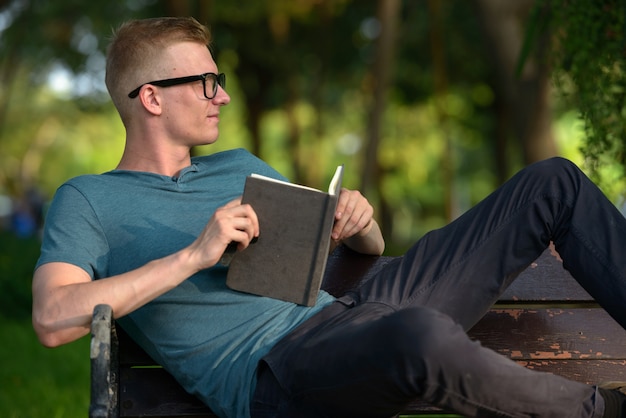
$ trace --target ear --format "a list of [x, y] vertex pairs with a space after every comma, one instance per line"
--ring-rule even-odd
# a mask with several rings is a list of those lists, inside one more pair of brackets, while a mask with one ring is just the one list
[[148, 84], [141, 88], [139, 93], [138, 98], [145, 109], [150, 113], [154, 115], [159, 115], [162, 113], [161, 98], [158, 91], [154, 86]]

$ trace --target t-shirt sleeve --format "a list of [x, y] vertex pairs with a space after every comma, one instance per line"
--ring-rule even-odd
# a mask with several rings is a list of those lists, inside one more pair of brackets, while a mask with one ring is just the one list
[[109, 248], [104, 232], [96, 214], [86, 198], [80, 191], [70, 184], [65, 184], [58, 189], [46, 216], [41, 252], [36, 268], [50, 262], [63, 262], [75, 265], [83, 269], [94, 279], [105, 277], [107, 271]]

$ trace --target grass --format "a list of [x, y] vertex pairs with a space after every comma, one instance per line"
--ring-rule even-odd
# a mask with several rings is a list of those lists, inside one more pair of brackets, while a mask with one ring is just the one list
[[6, 418], [70, 418], [87, 416], [89, 401], [90, 374], [89, 367], [89, 338], [83, 338], [73, 343], [54, 349], [47, 349], [39, 344], [30, 324], [30, 319], [0, 319], [0, 365], [0, 382], [0, 416]]
[[33, 269], [39, 253], [39, 241], [36, 237], [28, 238], [18, 238], [9, 232], [0, 230], [0, 342], [0, 417], [7, 418], [71, 418], [88, 416], [90, 379], [89, 362], [89, 339], [84, 338], [65, 346], [53, 349], [47, 349], [40, 345], [31, 326], [31, 282]]

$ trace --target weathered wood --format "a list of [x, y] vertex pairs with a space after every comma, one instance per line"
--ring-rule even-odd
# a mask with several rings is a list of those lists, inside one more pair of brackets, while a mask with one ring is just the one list
[[[567, 378], [585, 383], [591, 384], [599, 382], [613, 380], [622, 381], [626, 380], [626, 360], [603, 360], [599, 361], [593, 360], [542, 360], [540, 361], [520, 361], [517, 363], [536, 371], [553, 373]], [[401, 414], [420, 415], [438, 413], [442, 412], [441, 409], [417, 400], [408, 404]]]
[[[469, 331], [469, 336], [486, 346], [533, 370], [554, 373], [580, 382], [591, 383], [609, 380], [626, 380], [626, 332], [596, 304], [586, 291], [580, 287], [563, 268], [561, 263], [553, 253], [547, 251], [525, 270], [481, 321]], [[159, 367], [151, 367], [156, 363], [120, 329], [113, 329], [119, 341], [120, 355], [112, 354], [112, 360], [119, 359], [119, 367], [112, 365], [112, 389], [118, 390], [119, 411], [113, 411], [113, 417], [171, 417], [175, 416], [216, 417], [197, 398], [186, 393], [166, 371]], [[329, 259], [323, 287], [335, 296], [339, 296], [396, 259], [392, 257], [374, 257], [359, 255], [341, 247]], [[407, 405], [405, 412], [416, 415], [441, 412], [439, 408], [417, 401]], [[116, 381], [119, 372], [119, 389]]]
[[110, 342], [111, 316], [106, 310], [110, 310], [109, 305], [96, 307], [93, 314], [91, 330], [92, 336], [92, 343], [90, 347], [90, 360], [92, 364], [92, 369], [99, 372], [94, 376], [92, 372], [91, 389], [90, 416], [96, 418], [107, 418], [111, 402], [108, 395], [108, 388], [110, 383], [108, 362], [110, 361], [110, 352], [111, 346]]
[[538, 259], [525, 269], [499, 299], [499, 303], [548, 303], [555, 305], [561, 302], [568, 303], [592, 303], [593, 299], [573, 278], [563, 267], [558, 255], [548, 248]]
[[483, 345], [515, 360], [558, 359], [626, 359], [626, 332], [607, 313], [600, 309], [561, 309], [557, 308], [523, 309], [502, 309], [494, 308], [469, 332], [470, 336], [480, 341]]

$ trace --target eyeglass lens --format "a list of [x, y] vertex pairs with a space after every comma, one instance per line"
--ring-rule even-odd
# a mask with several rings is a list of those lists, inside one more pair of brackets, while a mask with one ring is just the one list
[[225, 88], [225, 75], [222, 73], [218, 75], [212, 73], [208, 73], [205, 79], [205, 96], [210, 99], [214, 98], [217, 94], [218, 86]]

